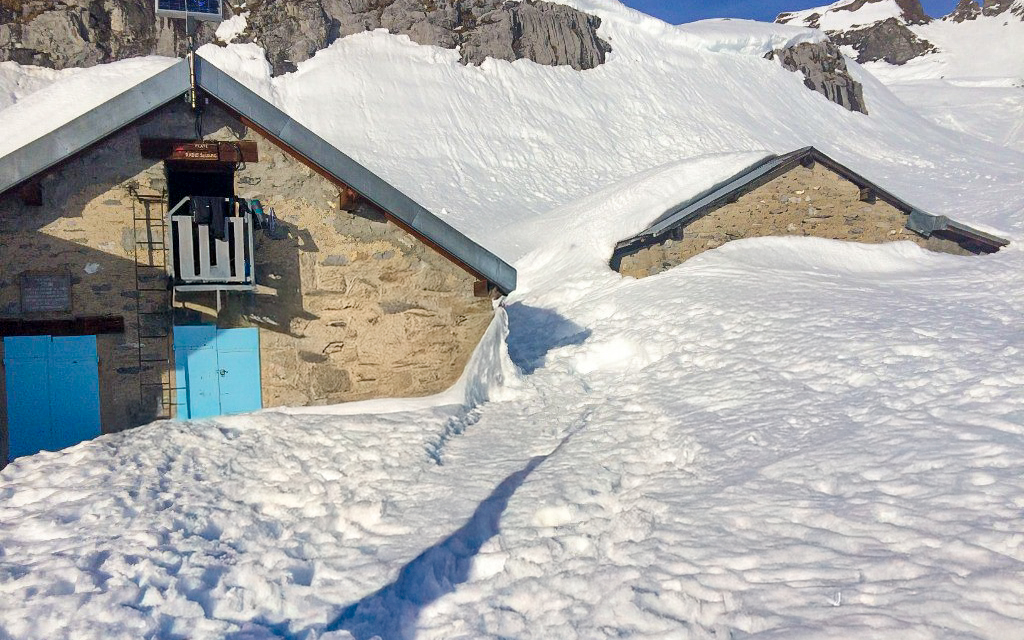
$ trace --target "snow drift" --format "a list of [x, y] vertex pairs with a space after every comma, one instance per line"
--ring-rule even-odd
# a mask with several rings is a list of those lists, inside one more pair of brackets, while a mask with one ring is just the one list
[[[850, 65], [865, 91], [872, 115], [850, 113], [803, 87], [802, 78], [761, 57], [769, 49], [821, 32], [724, 20], [675, 28], [607, 0], [575, 0], [572, 5], [602, 17], [601, 35], [615, 48], [604, 66], [585, 72], [495, 61], [464, 68], [456, 54], [378, 32], [345, 38], [288, 74], [271, 80], [264, 61], [242, 46], [202, 50], [206, 55], [435, 212], [516, 264], [522, 285], [506, 302], [461, 385], [439, 398], [357, 406], [355, 416], [269, 412], [214, 421], [156, 424], [16, 461], [0, 474], [0, 632], [13, 637], [478, 638], [525, 637], [1011, 637], [1024, 621], [1019, 525], [1024, 457], [1023, 253], [1017, 243], [987, 258], [937, 256], [905, 243], [868, 247], [802, 237], [735, 241], [644, 281], [622, 278], [606, 267], [615, 241], [640, 229], [664, 211], [764, 155], [813, 144], [916, 205], [1020, 239], [1024, 226], [1024, 155], [935, 125], [909, 110], [863, 68]], [[58, 80], [0, 113], [8, 116], [36, 95], [39, 110], [68, 95]], [[53, 109], [54, 122], [75, 114]]]

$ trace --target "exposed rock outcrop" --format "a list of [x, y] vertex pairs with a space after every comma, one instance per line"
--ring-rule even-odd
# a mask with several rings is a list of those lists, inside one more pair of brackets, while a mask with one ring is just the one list
[[1024, 20], [1024, 0], [984, 0], [981, 4], [976, 0], [960, 0], [953, 12], [943, 18], [943, 20], [960, 23], [976, 19], [980, 16], [1014, 16]]
[[461, 50], [464, 63], [480, 64], [488, 57], [509, 60], [528, 58], [545, 65], [569, 65], [578, 70], [594, 68], [603, 63], [611, 49], [607, 42], [597, 36], [600, 19], [563, 5], [546, 2], [524, 3], [506, 3], [501, 7], [480, 17], [464, 39]]
[[327, 13], [321, 0], [292, 0], [285, 2], [270, 0], [258, 0], [254, 3], [247, 3], [247, 27], [245, 40], [254, 41], [263, 47], [275, 75], [296, 70], [296, 63], [310, 58], [319, 50], [324, 48], [334, 40], [331, 36], [333, 21]]
[[[187, 49], [183, 22], [155, 18], [153, 2], [137, 0], [0, 0], [0, 59], [55, 68], [92, 66], [99, 63], [146, 54], [181, 56]], [[213, 38], [213, 25], [201, 24], [199, 37], [206, 42]]]
[[981, 7], [973, 0], [960, 0], [952, 12], [943, 18], [944, 21], [950, 21], [960, 23], [976, 19], [981, 13]]
[[[932, 21], [932, 18], [927, 15], [924, 10], [920, 0], [896, 0], [896, 3], [900, 10], [902, 20], [909, 24], [926, 24]], [[849, 4], [836, 8], [835, 11], [856, 11], [868, 4], [880, 2], [885, 0], [855, 0]]]
[[[858, 53], [857, 61], [861, 63], [882, 60], [898, 66], [916, 57], [937, 50], [931, 43], [915, 35], [908, 25], [922, 25], [933, 21], [925, 12], [919, 0], [895, 0], [900, 14], [883, 20], [872, 19], [873, 9], [864, 12], [864, 22], [851, 22], [855, 26], [842, 31], [826, 30], [826, 34], [836, 44], [852, 46]], [[783, 13], [779, 15], [775, 22], [784, 23], [797, 23], [816, 28], [821, 28], [824, 13], [835, 14], [858, 11], [870, 5], [889, 0], [854, 0], [848, 3], [804, 12]]]
[[805, 76], [804, 84], [809, 88], [822, 94], [832, 101], [851, 111], [855, 111], [867, 114], [868, 110], [863, 95], [863, 86], [850, 76], [845, 59], [835, 44], [827, 41], [819, 43], [804, 43], [770, 52], [766, 55], [767, 59], [778, 59], [786, 69], [800, 72]]
[[901, 65], [919, 56], [936, 51], [936, 47], [926, 40], [919, 38], [904, 24], [893, 17], [866, 28], [830, 34], [830, 38], [840, 45], [851, 45], [858, 53], [857, 62], [863, 63], [881, 60], [893, 65]]
[[985, 0], [981, 10], [983, 15], [990, 16], [1000, 15], [1009, 12], [1015, 12], [1012, 10], [1016, 9], [1019, 16], [1024, 9], [1024, 6], [1013, 7], [1016, 3], [1015, 0]]
[[[408, 35], [414, 42], [453, 49], [461, 47], [463, 63], [479, 64], [488, 56], [512, 61], [524, 57], [545, 65], [568, 65], [580, 70], [593, 68], [603, 63], [611, 47], [597, 35], [600, 19], [567, 6], [538, 0], [338, 0], [254, 0], [245, 5], [248, 26], [240, 40], [257, 42], [265, 49], [275, 74], [287, 72], [338, 38], [382, 27], [393, 33]], [[0, 59], [57, 68], [86, 66], [144, 54], [182, 56], [186, 47], [183, 22], [156, 18], [151, 0], [0, 0]], [[200, 44], [214, 41], [215, 25], [202, 23], [197, 37]]]

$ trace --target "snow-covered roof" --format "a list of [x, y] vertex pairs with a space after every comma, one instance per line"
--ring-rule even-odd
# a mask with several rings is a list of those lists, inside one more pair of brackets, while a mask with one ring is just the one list
[[663, 213], [643, 231], [618, 243], [616, 249], [625, 249], [657, 239], [703, 215], [772, 180], [802, 163], [818, 162], [860, 187], [871, 190], [876, 196], [909, 216], [907, 227], [927, 237], [940, 231], [976, 244], [989, 251], [995, 251], [1008, 244], [1006, 240], [953, 221], [945, 216], [934, 215], [912, 205], [813, 147], [805, 147], [783, 155], [769, 155], [734, 175]]
[[[203, 92], [250, 121], [264, 133], [331, 176], [342, 182], [385, 211], [396, 224], [435, 247], [448, 257], [489, 282], [506, 294], [515, 289], [517, 277], [514, 268], [417, 203], [393, 186], [199, 55], [195, 59], [196, 86]], [[5, 192], [103, 139], [156, 109], [183, 95], [190, 87], [188, 62], [182, 60], [145, 79], [87, 111], [0, 157], [0, 193]]]

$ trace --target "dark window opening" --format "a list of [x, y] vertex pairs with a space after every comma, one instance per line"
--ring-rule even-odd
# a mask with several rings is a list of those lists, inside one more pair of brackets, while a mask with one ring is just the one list
[[168, 162], [167, 167], [168, 201], [169, 208], [173, 208], [182, 198], [189, 196], [211, 196], [234, 197], [234, 173], [227, 167], [220, 163], [210, 163], [216, 166], [206, 170], [197, 170], [193, 167], [179, 168]]

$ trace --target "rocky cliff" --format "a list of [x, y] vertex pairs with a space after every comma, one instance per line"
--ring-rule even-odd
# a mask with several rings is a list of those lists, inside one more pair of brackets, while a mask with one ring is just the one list
[[930, 42], [919, 37], [905, 24], [893, 17], [864, 28], [830, 33], [830, 38], [838, 44], [852, 46], [857, 52], [857, 61], [861, 63], [883, 60], [894, 65], [901, 65], [917, 57], [938, 50]]
[[[600, 19], [564, 5], [536, 0], [517, 2], [500, 0], [254, 0], [239, 10], [248, 23], [239, 40], [256, 42], [263, 47], [276, 75], [288, 71], [340, 37], [383, 27], [396, 34], [405, 34], [417, 43], [460, 49], [464, 64], [478, 64], [488, 57], [509, 60], [527, 58], [546, 65], [568, 65], [582, 71], [602, 64], [612, 48], [597, 35]], [[182, 21], [156, 18], [151, 0], [0, 0], [0, 59], [57, 68], [88, 66], [134, 56], [150, 54], [182, 56], [187, 48]], [[216, 42], [215, 25], [200, 24], [198, 43]]]
[[[886, 8], [869, 6], [888, 2], [888, 0], [853, 0], [852, 2], [799, 12], [782, 13], [776, 18], [776, 22], [799, 24], [823, 29], [836, 44], [852, 46], [857, 52], [857, 61], [861, 63], [884, 60], [892, 64], [902, 64], [918, 56], [935, 51], [935, 47], [929, 42], [918, 37], [908, 26], [927, 24], [932, 20], [925, 12], [919, 0], [896, 0], [896, 12], [885, 13]], [[843, 25], [843, 28], [831, 28], [835, 25]], [[884, 18], [878, 19], [880, 9]]]
[[[912, 59], [938, 51], [934, 45], [915, 31], [915, 27], [921, 27], [933, 21], [926, 15], [919, 0], [896, 0], [894, 12], [886, 0], [853, 0], [849, 2], [803, 11], [782, 13], [775, 22], [803, 25], [823, 29], [834, 43], [851, 46], [857, 53], [857, 62], [884, 61], [894, 65], [902, 65]], [[1024, 0], [986, 0], [980, 5], [974, 0], [960, 0], [953, 11], [941, 19], [958, 23], [976, 20], [981, 17], [1004, 16], [1015, 19], [1024, 19]]]
[[804, 43], [770, 52], [765, 57], [769, 59], [777, 59], [787, 69], [801, 72], [804, 76], [804, 84], [809, 88], [822, 94], [830, 100], [851, 111], [856, 111], [867, 114], [868, 112], [863, 93], [863, 86], [849, 75], [845, 59], [835, 44], [827, 41], [820, 43]]

